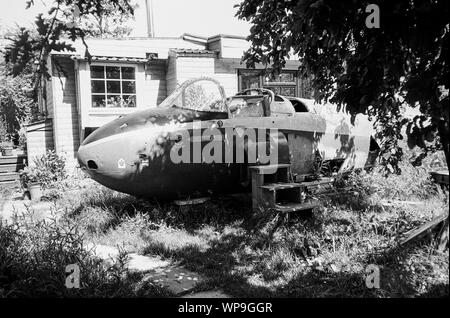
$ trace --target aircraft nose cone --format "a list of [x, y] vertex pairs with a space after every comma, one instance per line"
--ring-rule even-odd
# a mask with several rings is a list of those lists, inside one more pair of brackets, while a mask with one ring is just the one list
[[87, 167], [86, 153], [85, 152], [84, 146], [81, 145], [78, 150], [77, 153], [77, 159], [79, 164], [82, 169]]
[[94, 171], [98, 169], [98, 165], [92, 155], [84, 145], [80, 146], [77, 155], [78, 162], [79, 164], [81, 169], [87, 171], [87, 172]]

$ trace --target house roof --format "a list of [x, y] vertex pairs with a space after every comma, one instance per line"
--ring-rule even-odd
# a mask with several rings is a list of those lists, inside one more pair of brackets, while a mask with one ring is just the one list
[[207, 43], [214, 41], [221, 38], [227, 38], [243, 40], [247, 40], [247, 38], [243, 36], [232, 35], [224, 34], [219, 34], [212, 36], [208, 37], [196, 35], [188, 33], [184, 33], [181, 37], [186, 40], [191, 41], [195, 41]]
[[57, 55], [61, 54], [70, 55], [74, 55], [82, 57], [86, 57], [86, 50], [88, 50], [91, 56], [114, 58], [123, 57], [130, 59], [146, 59], [149, 52], [157, 54], [158, 59], [167, 59], [169, 50], [172, 48], [197, 49], [206, 49], [205, 44], [185, 40], [181, 38], [132, 38], [110, 39], [98, 39], [92, 38], [85, 40], [86, 46], [79, 40], [71, 43], [75, 51], [59, 52], [52, 52], [52, 55]]
[[174, 48], [176, 49], [169, 49], [171, 50], [169, 51], [174, 53], [178, 56], [200, 56], [209, 57], [214, 56], [218, 53], [215, 51], [208, 50], [202, 49], [180, 49]]
[[86, 46], [79, 40], [72, 42], [69, 40], [66, 41], [72, 45], [76, 52], [52, 52], [52, 54], [68, 54], [72, 55], [85, 56], [86, 47], [91, 55], [106, 58], [115, 58], [122, 57], [143, 59], [147, 57], [147, 52], [152, 52], [157, 54], [159, 59], [167, 59], [169, 51], [174, 50], [187, 50], [184, 52], [178, 51], [179, 54], [195, 54], [198, 56], [216, 54], [212, 51], [209, 51], [209, 43], [214, 42], [221, 38], [229, 38], [242, 40], [243, 46], [248, 45], [244, 37], [225, 35], [216, 35], [212, 37], [205, 37], [189, 34], [183, 34], [182, 36], [170, 38], [113, 38], [91, 38], [85, 40]]
[[[146, 63], [153, 59], [157, 58], [157, 54], [148, 53], [147, 58], [128, 57], [124, 56], [99, 56], [97, 55], [91, 56], [91, 60], [94, 61], [98, 61], [119, 62], [140, 63]], [[71, 59], [76, 60], [88, 60], [88, 57], [83, 57], [80, 55], [71, 55]]]

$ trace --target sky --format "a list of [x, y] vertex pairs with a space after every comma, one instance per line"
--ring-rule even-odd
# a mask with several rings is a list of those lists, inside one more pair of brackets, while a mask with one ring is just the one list
[[[225, 34], [247, 36], [249, 32], [249, 24], [234, 17], [236, 10], [233, 5], [239, 3], [239, 0], [153, 0], [153, 7], [155, 36], [161, 37], [168, 36], [179, 36], [184, 33], [190, 33], [202, 36], [210, 36], [218, 34]], [[1, 28], [14, 26], [16, 23], [22, 26], [30, 26], [33, 22], [36, 15], [41, 12], [47, 11], [44, 3], [51, 3], [52, 0], [35, 0], [35, 5], [29, 9], [25, 9], [27, 0], [0, 0], [0, 24]]]

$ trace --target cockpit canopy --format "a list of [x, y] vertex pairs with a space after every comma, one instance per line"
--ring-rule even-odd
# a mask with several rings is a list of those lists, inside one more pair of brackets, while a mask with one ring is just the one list
[[231, 98], [228, 104], [230, 114], [234, 117], [243, 117], [280, 116], [294, 116], [295, 110], [291, 102], [283, 96], [275, 95], [271, 90], [258, 88], [252, 88], [240, 92]]
[[255, 117], [278, 116], [291, 116], [295, 114], [295, 109], [290, 100], [280, 95], [276, 95], [270, 90], [257, 88], [245, 90], [240, 92], [234, 96], [227, 99], [223, 88], [218, 81], [212, 78], [204, 77], [186, 81], [180, 86], [158, 106], [163, 107], [169, 107], [176, 106], [182, 108], [199, 111], [210, 112], [221, 112], [228, 113], [230, 118], [239, 117]]
[[222, 86], [214, 79], [205, 77], [186, 81], [180, 86], [158, 106], [160, 107], [169, 106], [175, 106], [198, 111], [215, 112], [227, 112], [226, 97]]

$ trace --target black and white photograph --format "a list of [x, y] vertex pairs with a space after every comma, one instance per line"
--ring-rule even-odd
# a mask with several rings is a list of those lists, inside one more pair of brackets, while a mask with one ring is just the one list
[[194, 314], [200, 316], [240, 313], [277, 314], [304, 299], [449, 298], [449, 0], [0, 0], [0, 298], [35, 298], [141, 298], [166, 309], [167, 314]]

